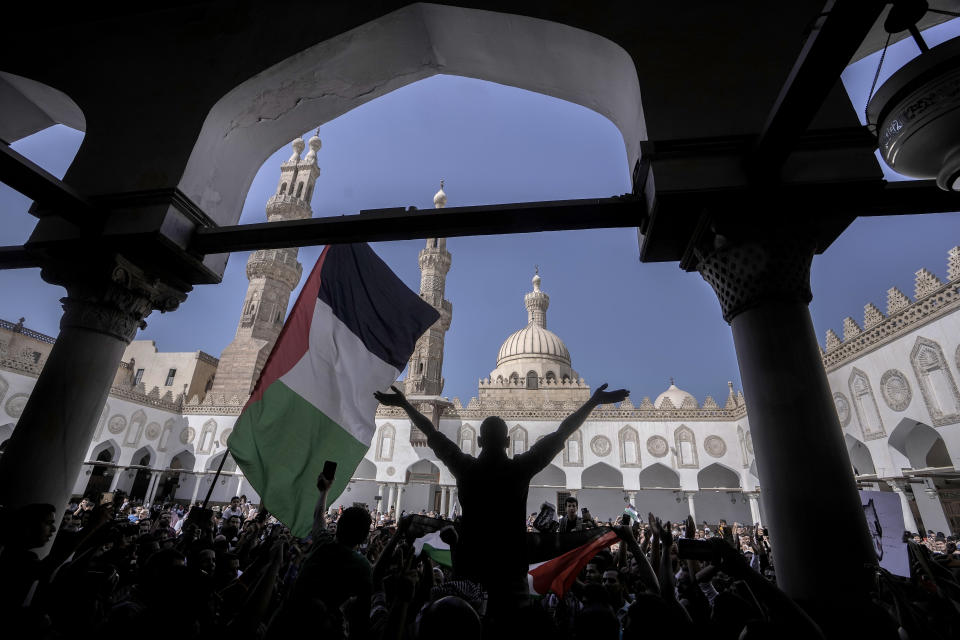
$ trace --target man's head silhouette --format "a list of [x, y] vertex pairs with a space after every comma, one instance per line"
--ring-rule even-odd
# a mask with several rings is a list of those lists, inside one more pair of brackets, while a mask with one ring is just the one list
[[480, 432], [478, 443], [483, 450], [504, 450], [509, 446], [508, 429], [506, 424], [499, 416], [489, 416], [481, 423]]

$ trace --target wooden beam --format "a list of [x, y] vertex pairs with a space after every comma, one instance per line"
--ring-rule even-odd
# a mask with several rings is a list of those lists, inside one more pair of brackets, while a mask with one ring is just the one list
[[41, 217], [46, 214], [55, 214], [79, 226], [87, 226], [98, 223], [103, 219], [98, 209], [88, 199], [48, 172], [14, 150], [8, 144], [0, 144], [0, 181], [36, 202], [38, 206], [31, 209], [31, 213]]

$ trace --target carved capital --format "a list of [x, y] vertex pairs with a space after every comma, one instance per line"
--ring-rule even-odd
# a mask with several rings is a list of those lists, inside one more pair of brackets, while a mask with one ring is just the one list
[[894, 492], [901, 493], [907, 497], [910, 501], [914, 499], [912, 492], [907, 492], [906, 490], [910, 484], [906, 479], [890, 479], [885, 482]]
[[714, 289], [720, 302], [724, 319], [728, 322], [741, 313], [760, 304], [771, 301], [780, 301], [809, 303], [812, 298], [810, 286], [810, 267], [815, 248], [814, 240], [800, 237], [792, 237], [786, 234], [782, 237], [756, 238], [741, 242], [732, 242], [718, 237], [718, 247], [699, 261], [698, 269], [702, 276]]
[[163, 312], [175, 310], [186, 297], [186, 292], [147, 275], [139, 268], [118, 254], [112, 264], [99, 269], [76, 265], [72, 271], [62, 267], [45, 267], [42, 276], [49, 282], [62, 285], [67, 289], [68, 295], [61, 299], [64, 313], [60, 324], [61, 328], [73, 327], [86, 329], [110, 335], [126, 342], [131, 342], [138, 330], [146, 327], [145, 318], [155, 309]]

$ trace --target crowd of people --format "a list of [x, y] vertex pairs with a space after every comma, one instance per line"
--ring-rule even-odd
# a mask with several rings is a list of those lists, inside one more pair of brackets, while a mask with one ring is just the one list
[[[542, 440], [525, 455], [506, 458], [506, 426], [490, 418], [481, 425], [481, 454], [473, 459], [448, 442], [397, 393], [377, 395], [381, 402], [404, 407], [457, 478], [463, 514], [384, 514], [359, 505], [327, 509], [327, 492], [334, 479], [320, 475], [313, 530], [304, 538], [295, 538], [280, 521], [238, 496], [222, 507], [135, 504], [120, 493], [87, 497], [63, 511], [42, 503], [0, 511], [0, 603], [7, 629], [34, 639], [75, 637], [200, 638], [290, 638], [402, 640], [542, 638], [608, 640], [675, 637], [723, 639], [851, 637], [936, 640], [960, 637], [960, 559], [953, 538], [903, 534], [910, 559], [910, 576], [895, 576], [875, 566], [871, 593], [835, 595], [858, 601], [857, 619], [841, 621], [838, 626], [810, 614], [777, 587], [776, 537], [757, 524], [664, 522], [651, 513], [641, 518], [632, 505], [614, 520], [600, 523], [570, 497], [558, 518], [525, 513], [528, 480], [595, 406], [617, 396], [603, 387], [551, 437]], [[527, 544], [532, 536], [596, 540], [599, 533], [611, 544], [573, 564], [564, 588], [531, 595]], [[843, 532], [831, 532], [827, 523], [818, 523], [810, 532], [810, 544], [823, 545], [825, 554], [844, 553]], [[427, 533], [435, 533], [449, 549], [449, 560], [442, 562], [417, 542]], [[37, 554], [60, 529], [47, 555]]]

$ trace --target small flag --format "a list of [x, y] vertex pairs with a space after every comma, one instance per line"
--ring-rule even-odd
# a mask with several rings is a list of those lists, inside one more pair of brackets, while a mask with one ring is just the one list
[[228, 441], [228, 448], [266, 508], [300, 538], [310, 534], [317, 495], [316, 480], [327, 459], [339, 463], [335, 481], [328, 495], [328, 503], [340, 496], [370, 445], [375, 429], [376, 391], [386, 389], [402, 372], [421, 334], [439, 318], [439, 313], [403, 284], [367, 244], [327, 245], [309, 276], [266, 363], [256, 386]]
[[617, 534], [609, 529], [591, 529], [592, 537], [582, 544], [550, 560], [529, 564], [528, 581], [529, 589], [532, 594], [544, 595], [551, 591], [562, 597], [573, 584], [580, 572], [600, 550], [609, 546], [618, 540]]
[[424, 551], [435, 563], [448, 567], [452, 567], [452, 561], [450, 545], [442, 540], [440, 531], [435, 531], [413, 541], [414, 556], [418, 556]]
[[634, 520], [639, 520], [638, 513], [632, 504], [628, 504], [624, 510], [624, 514], [628, 516]]

